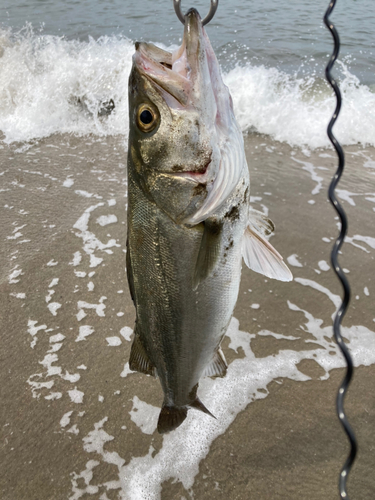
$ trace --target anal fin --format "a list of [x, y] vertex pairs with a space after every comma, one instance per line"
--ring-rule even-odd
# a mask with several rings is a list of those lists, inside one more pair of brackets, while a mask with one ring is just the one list
[[136, 333], [131, 348], [129, 363], [129, 368], [133, 371], [137, 371], [149, 375], [156, 376], [156, 369], [149, 359], [142, 344], [140, 336]]
[[220, 253], [221, 246], [222, 224], [216, 220], [208, 219], [204, 221], [204, 230], [202, 238], [193, 278], [193, 289], [196, 290], [201, 282], [210, 276], [213, 272], [217, 263]]
[[203, 374], [203, 377], [223, 377], [226, 375], [228, 366], [223, 353], [220, 347], [216, 352], [214, 358], [207, 366]]

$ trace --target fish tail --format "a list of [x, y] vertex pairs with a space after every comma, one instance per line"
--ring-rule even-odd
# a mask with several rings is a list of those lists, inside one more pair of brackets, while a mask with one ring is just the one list
[[216, 418], [205, 406], [198, 397], [190, 404], [191, 407], [201, 411], [212, 417], [216, 419]]
[[185, 407], [180, 407], [163, 405], [159, 417], [157, 427], [158, 432], [161, 434], [172, 431], [179, 427], [186, 418], [188, 409]]
[[194, 408], [201, 411], [206, 414], [216, 419], [216, 418], [205, 406], [198, 397], [197, 394], [198, 384], [196, 384], [191, 391], [189, 395], [191, 400], [190, 404], [189, 402], [189, 407]]

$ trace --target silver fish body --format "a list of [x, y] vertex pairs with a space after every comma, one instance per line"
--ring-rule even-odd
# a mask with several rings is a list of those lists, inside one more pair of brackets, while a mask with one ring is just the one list
[[182, 423], [190, 407], [209, 413], [197, 395], [198, 382], [203, 375], [225, 376], [227, 366], [219, 345], [228, 327], [238, 295], [245, 236], [249, 222], [249, 176], [244, 151], [242, 134], [234, 117], [231, 97], [221, 78], [219, 67], [197, 11], [192, 8], [185, 17], [184, 39], [181, 48], [172, 54], [147, 43], [137, 43], [129, 83], [128, 216], [127, 271], [131, 294], [136, 308], [135, 336], [130, 357], [130, 369], [158, 376], [165, 394], [157, 430], [162, 433], [175, 429]]

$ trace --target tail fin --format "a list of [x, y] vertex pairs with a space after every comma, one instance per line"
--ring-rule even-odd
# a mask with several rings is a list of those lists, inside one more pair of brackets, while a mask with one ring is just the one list
[[196, 384], [191, 391], [189, 395], [191, 401], [189, 404], [190, 407], [199, 410], [216, 419], [216, 418], [205, 406], [200, 400], [197, 395], [198, 384]]
[[204, 405], [197, 396], [196, 394], [198, 387], [197, 383], [189, 394], [191, 401], [187, 406], [178, 407], [176, 406], [170, 406], [163, 404], [159, 417], [157, 427], [158, 432], [161, 434], [172, 431], [179, 427], [184, 421], [186, 419], [188, 408], [194, 408], [203, 412], [212, 417], [216, 419], [216, 418]]
[[203, 412], [212, 417], [216, 419], [216, 418], [205, 406], [200, 400], [198, 397], [191, 403], [190, 402], [190, 407], [194, 408]]
[[186, 418], [187, 414], [187, 407], [179, 407], [169, 406], [163, 405], [159, 416], [157, 428], [158, 432], [161, 434], [174, 430], [181, 425]]

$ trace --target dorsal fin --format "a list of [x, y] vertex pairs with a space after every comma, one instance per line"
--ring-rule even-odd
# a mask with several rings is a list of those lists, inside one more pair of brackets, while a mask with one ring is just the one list
[[210, 276], [213, 272], [220, 256], [222, 233], [222, 222], [220, 222], [215, 219], [207, 219], [204, 223], [204, 230], [193, 277], [193, 290], [196, 290], [201, 282]]

